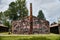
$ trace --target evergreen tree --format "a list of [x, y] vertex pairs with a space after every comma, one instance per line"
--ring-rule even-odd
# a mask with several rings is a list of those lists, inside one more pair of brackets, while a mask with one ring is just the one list
[[2, 20], [2, 12], [0, 12], [0, 20]]
[[17, 5], [18, 12], [20, 16], [19, 15], [20, 19], [22, 19], [26, 16], [28, 16], [28, 11], [26, 5], [26, 0], [18, 0], [16, 1]]
[[12, 20], [17, 20], [18, 18], [16, 6], [16, 3], [15, 2], [11, 2], [9, 5], [9, 10], [8, 8], [9, 12], [9, 15], [8, 15], [11, 21]]
[[15, 2], [11, 2], [9, 5], [9, 10], [8, 8], [9, 12], [8, 13], [10, 14], [8, 15], [11, 20], [15, 20], [22, 19], [26, 16], [28, 16], [28, 11], [26, 5], [26, 0], [18, 0]]
[[42, 11], [43, 10], [40, 10], [37, 17], [40, 19], [46, 20], [44, 15]]

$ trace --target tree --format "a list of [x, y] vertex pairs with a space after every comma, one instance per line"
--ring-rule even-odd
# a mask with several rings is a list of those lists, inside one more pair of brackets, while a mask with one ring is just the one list
[[8, 8], [9, 12], [9, 15], [8, 15], [11, 21], [12, 20], [17, 20], [18, 18], [16, 6], [16, 3], [15, 2], [11, 2], [9, 5], [9, 10]]
[[5, 18], [2, 19], [2, 23], [6, 26], [8, 27], [9, 35], [11, 31], [11, 26], [12, 28], [10, 21], [8, 17], [8, 14], [4, 14], [8, 12], [4, 12], [3, 17]]
[[26, 16], [28, 16], [28, 11], [26, 5], [26, 0], [18, 0], [16, 1], [17, 5], [18, 12], [20, 15], [19, 14], [20, 19], [22, 19]]
[[0, 12], [0, 20], [2, 20], [2, 12]]
[[43, 10], [40, 10], [37, 17], [40, 19], [46, 20], [44, 15], [42, 11]]
[[8, 10], [7, 10], [3, 12], [5, 17], [7, 18], [5, 19], [9, 19], [9, 17], [10, 13], [9, 15], [10, 11]]
[[22, 19], [26, 16], [28, 16], [28, 11], [26, 7], [26, 2], [25, 4], [26, 0], [21, 1], [23, 0], [18, 0], [15, 2], [11, 2], [9, 5], [9, 10], [8, 8], [9, 12], [8, 11], [9, 15], [8, 15], [10, 19], [11, 20], [15, 20]]

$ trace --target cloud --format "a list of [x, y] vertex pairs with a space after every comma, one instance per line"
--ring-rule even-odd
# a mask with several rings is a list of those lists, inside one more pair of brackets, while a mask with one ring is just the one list
[[16, 1], [14, 0], [0, 0], [0, 11], [4, 11], [8, 9], [8, 5], [13, 1]]
[[[36, 16], [38, 15], [39, 10], [41, 10], [42, 9], [45, 16], [48, 21], [50, 21], [50, 23], [55, 22], [53, 21], [58, 21], [58, 19], [60, 16], [60, 0], [26, 0], [28, 10], [30, 11], [30, 3], [32, 3], [33, 7], [33, 15]], [[0, 11], [4, 11], [8, 9], [8, 6], [10, 2], [14, 1], [16, 0], [0, 0]]]
[[55, 21], [57, 22], [59, 17], [60, 17], [60, 3], [59, 2], [55, 2], [53, 3], [45, 4], [41, 6], [43, 10], [45, 10], [47, 11], [43, 13], [45, 14], [47, 21], [48, 19], [51, 23]]
[[47, 20], [51, 22], [49, 23], [55, 22], [53, 21], [58, 21], [59, 15], [60, 17], [60, 1], [58, 0], [29, 0], [31, 1], [27, 0], [28, 2], [27, 1], [28, 7], [29, 10], [29, 3], [32, 2], [33, 6], [33, 15], [37, 16], [38, 15], [38, 11], [42, 9], [44, 13]]
[[41, 4], [48, 4], [49, 3], [58, 2], [58, 0], [41, 0]]
[[0, 4], [1, 4], [1, 0], [0, 0]]

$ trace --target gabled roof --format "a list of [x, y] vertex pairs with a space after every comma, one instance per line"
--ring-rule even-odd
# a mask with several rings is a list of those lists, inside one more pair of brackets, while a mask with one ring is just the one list
[[0, 24], [0, 27], [8, 27], [2, 24]]
[[[27, 17], [23, 17], [26, 18], [30, 18], [30, 16], [25, 16]], [[37, 18], [38, 19], [37, 17], [33, 16], [33, 18]]]
[[59, 25], [57, 24], [53, 24], [55, 25], [50, 25], [50, 27], [57, 27]]

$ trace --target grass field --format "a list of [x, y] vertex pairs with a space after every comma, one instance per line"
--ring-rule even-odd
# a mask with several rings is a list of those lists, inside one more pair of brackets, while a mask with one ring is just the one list
[[[60, 35], [58, 34], [35, 34], [29, 35], [17, 34], [11, 34], [9, 35], [5, 33], [0, 33], [0, 40], [60, 40]], [[1, 36], [1, 34], [2, 34], [2, 35]]]

